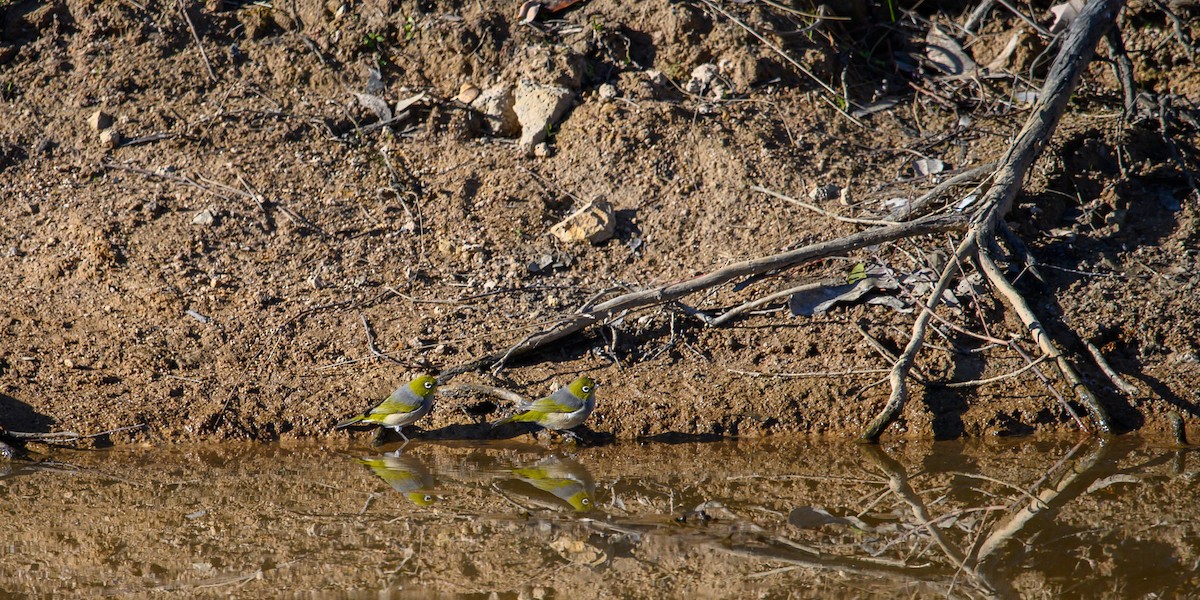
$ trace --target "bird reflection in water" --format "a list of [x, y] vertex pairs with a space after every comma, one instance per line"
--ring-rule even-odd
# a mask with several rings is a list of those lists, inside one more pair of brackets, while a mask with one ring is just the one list
[[380, 455], [355, 459], [360, 463], [370, 468], [373, 473], [379, 477], [399, 493], [418, 506], [426, 507], [436, 503], [439, 498], [434, 492], [434, 478], [428, 468], [417, 458], [411, 455], [402, 455], [400, 450]]
[[561, 509], [562, 505], [556, 502], [550, 503], [543, 501], [546, 495], [538, 492], [545, 492], [565, 503], [578, 512], [586, 512], [594, 509], [595, 484], [590, 473], [582, 464], [571, 458], [552, 455], [528, 467], [513, 468], [512, 472], [520, 481], [536, 489], [532, 490], [525, 486], [514, 486], [512, 490], [541, 505]]

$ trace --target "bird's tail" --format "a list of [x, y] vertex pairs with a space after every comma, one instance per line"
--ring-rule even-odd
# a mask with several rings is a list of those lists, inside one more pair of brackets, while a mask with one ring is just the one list
[[341, 422], [334, 426], [334, 430], [344, 428], [354, 424], [362, 422], [366, 415], [359, 415]]
[[523, 412], [515, 412], [499, 420], [492, 423], [492, 427], [496, 427], [505, 424], [515, 422], [535, 422], [539, 419], [537, 413], [530, 411]]

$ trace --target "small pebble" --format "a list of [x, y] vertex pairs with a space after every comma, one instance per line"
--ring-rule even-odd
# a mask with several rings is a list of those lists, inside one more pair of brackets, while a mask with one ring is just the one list
[[96, 110], [88, 119], [88, 125], [95, 131], [100, 132], [111, 127], [113, 123], [113, 116], [101, 110]]
[[99, 136], [101, 145], [106, 148], [114, 148], [119, 145], [122, 139], [120, 134], [116, 129], [110, 128], [102, 131]]
[[195, 216], [192, 220], [192, 224], [200, 226], [210, 226], [214, 224], [216, 217], [214, 212], [210, 209], [204, 209], [195, 215]]

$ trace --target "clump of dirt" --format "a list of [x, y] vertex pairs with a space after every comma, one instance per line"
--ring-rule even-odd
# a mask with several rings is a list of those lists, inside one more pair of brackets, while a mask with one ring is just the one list
[[[0, 423], [11, 429], [100, 431], [144, 422], [152, 439], [318, 436], [420, 370], [447, 368], [505, 348], [595, 299], [680, 280], [732, 263], [856, 232], [862, 229], [749, 189], [754, 184], [820, 204], [829, 212], [879, 219], [891, 198], [916, 198], [936, 182], [912, 168], [914, 158], [937, 158], [950, 174], [996, 160], [1029, 111], [1017, 79], [949, 87], [919, 64], [928, 21], [963, 16], [904, 13], [891, 28], [857, 2], [832, 7], [851, 21], [819, 20], [771, 5], [738, 6], [740, 20], [861, 106], [879, 109], [848, 118], [828, 93], [757, 37], [706, 3], [592, 1], [521, 25], [513, 3], [302, 3], [293, 8], [215, 1], [200, 5], [62, 0], [3, 4], [0, 46], [0, 176], [7, 199], [0, 206]], [[1032, 173], [1009, 221], [1040, 263], [1041, 280], [1022, 272], [1016, 281], [1124, 428], [1165, 428], [1164, 413], [1178, 410], [1194, 426], [1200, 370], [1196, 196], [1194, 192], [1197, 68], [1180, 57], [1168, 18], [1151, 6], [1127, 9], [1125, 39], [1150, 105], [1122, 121], [1120, 85], [1106, 64], [1094, 63], [1055, 139]], [[844, 280], [858, 262], [905, 275], [927, 267], [946, 239], [919, 239], [830, 259], [620, 317], [509, 365], [498, 381], [475, 373], [460, 378], [539, 395], [585, 371], [603, 383], [591, 428], [625, 438], [668, 435], [856, 434], [887, 398], [880, 350], [899, 351], [914, 316], [876, 305], [848, 305], [812, 318], [754, 311], [722, 328], [707, 328], [697, 319], [806, 280]], [[892, 431], [907, 435], [947, 437], [1075, 428], [1032, 369], [973, 388], [924, 388]], [[1022, 357], [942, 326], [918, 367], [931, 380], [990, 380], [1028, 366]], [[553, 225], [599, 196], [615, 208], [615, 237], [597, 245], [567, 243], [547, 234]], [[984, 296], [946, 314], [966, 329], [1004, 338], [1024, 328], [998, 301]], [[965, 46], [979, 57], [997, 57], [1022, 21], [997, 11]], [[1119, 395], [1084, 350], [1089, 340], [1140, 390], [1133, 398]], [[423, 426], [436, 429], [471, 419], [448, 401]], [[537, 122], [536, 94], [566, 98], [565, 113]], [[1031, 41], [1012, 61], [1026, 74], [1041, 69]], [[512, 128], [519, 116], [530, 142], [520, 148]]]

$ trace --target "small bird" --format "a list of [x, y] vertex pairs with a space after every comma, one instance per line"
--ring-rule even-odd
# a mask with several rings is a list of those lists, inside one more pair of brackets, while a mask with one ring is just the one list
[[583, 423], [592, 412], [595, 406], [594, 392], [596, 385], [592, 379], [582, 375], [566, 387], [559, 389], [549, 396], [530, 402], [522, 403], [515, 408], [514, 413], [494, 423], [493, 426], [514, 422], [533, 422], [545, 428], [568, 433], [574, 436], [569, 430]]
[[550, 456], [531, 467], [513, 469], [512, 473], [523, 482], [550, 494], [567, 503], [577, 512], [585, 512], [594, 509], [595, 484], [588, 470], [581, 464], [569, 458], [554, 456]]
[[436, 377], [423, 373], [411, 381], [408, 385], [399, 387], [380, 403], [363, 414], [337, 424], [334, 428], [339, 429], [356, 424], [374, 424], [393, 429], [408, 443], [409, 438], [403, 434], [402, 428], [415, 422], [432, 411], [434, 406], [434, 395], [437, 385]]
[[434, 504], [438, 498], [432, 491], [434, 484], [433, 476], [423, 463], [411, 456], [403, 456], [398, 451], [377, 456], [355, 459], [360, 463], [370, 468], [372, 472], [409, 500], [418, 506], [425, 507]]

